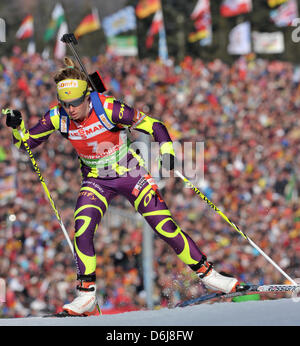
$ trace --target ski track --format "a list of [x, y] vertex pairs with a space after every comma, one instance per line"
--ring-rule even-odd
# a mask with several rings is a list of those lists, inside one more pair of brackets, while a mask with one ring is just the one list
[[291, 298], [289, 299], [284, 299], [264, 301], [252, 301], [236, 303], [228, 302], [201, 305], [170, 309], [165, 308], [158, 310], [130, 312], [112, 315], [104, 315], [97, 317], [88, 317], [82, 318], [78, 317], [54, 318], [33, 317], [21, 318], [0, 319], [0, 327], [3, 326], [125, 326], [129, 327], [140, 326], [240, 326], [300, 326], [300, 301]]

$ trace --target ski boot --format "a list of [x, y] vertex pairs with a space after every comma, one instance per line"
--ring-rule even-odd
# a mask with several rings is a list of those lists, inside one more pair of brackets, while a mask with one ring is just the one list
[[102, 315], [97, 301], [96, 292], [96, 287], [95, 282], [91, 281], [91, 282], [80, 280], [80, 284], [77, 287], [78, 296], [70, 303], [63, 306], [64, 313], [70, 316], [97, 316]]
[[201, 262], [202, 262], [199, 269], [196, 272], [198, 276], [207, 289], [211, 289], [215, 291], [220, 291], [224, 293], [229, 293], [238, 291], [242, 290], [242, 287], [237, 279], [223, 274], [223, 275], [219, 273], [213, 269], [213, 264], [206, 261], [205, 257]]

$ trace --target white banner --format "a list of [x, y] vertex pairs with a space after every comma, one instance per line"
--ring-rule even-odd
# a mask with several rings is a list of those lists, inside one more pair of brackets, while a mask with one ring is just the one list
[[283, 53], [285, 48], [284, 43], [284, 36], [282, 32], [263, 33], [257, 32], [253, 32], [252, 34], [253, 42], [253, 46], [254, 52], [262, 54], [278, 54]]

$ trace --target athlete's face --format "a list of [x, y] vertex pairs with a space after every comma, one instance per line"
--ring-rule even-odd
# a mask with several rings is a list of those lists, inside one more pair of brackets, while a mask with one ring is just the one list
[[66, 107], [64, 104], [63, 106], [69, 116], [72, 120], [79, 121], [79, 122], [84, 120], [88, 115], [89, 109], [89, 96], [85, 97], [82, 103], [77, 106], [73, 106], [71, 102], [75, 99], [65, 100], [65, 104], [70, 104]]

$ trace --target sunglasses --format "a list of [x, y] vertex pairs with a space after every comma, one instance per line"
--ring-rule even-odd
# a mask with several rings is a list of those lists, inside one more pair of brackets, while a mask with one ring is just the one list
[[88, 90], [87, 88], [84, 93], [81, 97], [69, 102], [63, 101], [58, 98], [59, 101], [61, 105], [65, 108], [69, 109], [71, 107], [69, 106], [76, 107], [77, 107], [83, 103], [87, 92]]

